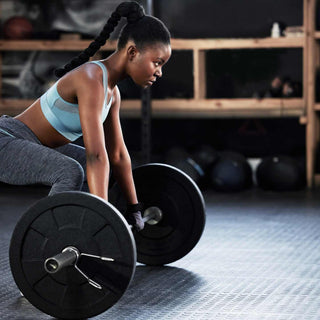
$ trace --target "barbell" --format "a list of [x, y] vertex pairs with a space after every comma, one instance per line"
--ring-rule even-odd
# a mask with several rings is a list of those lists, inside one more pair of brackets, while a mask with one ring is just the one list
[[171, 166], [162, 164], [147, 164], [132, 170], [139, 201], [144, 203], [143, 219], [147, 223], [141, 232], [135, 233], [120, 212], [124, 212], [126, 202], [117, 183], [109, 190], [109, 202], [91, 194], [82, 192], [64, 192], [42, 199], [28, 209], [18, 222], [12, 235], [9, 252], [11, 271], [18, 287], [28, 301], [42, 311], [56, 318], [77, 319], [93, 317], [112, 307], [122, 296], [132, 281], [137, 261], [149, 265], [162, 265], [171, 263], [181, 258], [191, 251], [200, 239], [205, 225], [205, 208], [202, 194], [191, 178], [181, 171]]

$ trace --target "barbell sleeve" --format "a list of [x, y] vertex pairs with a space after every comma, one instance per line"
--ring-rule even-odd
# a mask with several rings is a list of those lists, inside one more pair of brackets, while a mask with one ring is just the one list
[[70, 266], [75, 264], [79, 256], [79, 254], [78, 250], [74, 248], [68, 247], [58, 254], [45, 260], [44, 265], [45, 270], [49, 273], [52, 274], [57, 272], [63, 268]]

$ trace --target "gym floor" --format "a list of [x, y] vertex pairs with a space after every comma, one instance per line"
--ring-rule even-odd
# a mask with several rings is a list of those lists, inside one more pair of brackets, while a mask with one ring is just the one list
[[[320, 319], [320, 191], [303, 191], [287, 193], [276, 193], [253, 189], [244, 192], [232, 194], [223, 194], [210, 191], [204, 193], [207, 211], [207, 221], [205, 231], [198, 245], [184, 258], [170, 265], [162, 267], [151, 267], [138, 265], [133, 281], [124, 295], [116, 305], [94, 319], [149, 319], [246, 319], [299, 320]], [[8, 258], [8, 249], [12, 231], [19, 218], [29, 205], [46, 195], [48, 189], [41, 187], [13, 187], [0, 185], [0, 319], [20, 320], [53, 319], [36, 309], [21, 297], [11, 275]]]

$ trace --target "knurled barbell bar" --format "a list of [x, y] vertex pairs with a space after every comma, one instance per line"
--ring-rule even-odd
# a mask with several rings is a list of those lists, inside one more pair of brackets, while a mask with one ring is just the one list
[[133, 235], [130, 227], [120, 212], [126, 207], [126, 202], [117, 184], [110, 189], [109, 202], [90, 194], [81, 192], [67, 192], [50, 196], [40, 200], [21, 217], [13, 233], [10, 245], [10, 265], [16, 284], [27, 300], [40, 310], [57, 318], [74, 319], [89, 318], [104, 312], [118, 301], [127, 289], [133, 277], [137, 260], [142, 263], [152, 265], [162, 265], [176, 261], [191, 251], [201, 237], [205, 223], [205, 214], [203, 197], [195, 183], [184, 173], [168, 165], [158, 164], [148, 164], [132, 170], [139, 201], [143, 202], [146, 209], [143, 214], [147, 225], [142, 231]]

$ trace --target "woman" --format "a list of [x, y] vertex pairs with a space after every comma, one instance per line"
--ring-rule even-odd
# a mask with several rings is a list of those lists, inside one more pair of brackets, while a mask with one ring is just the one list
[[[162, 74], [162, 66], [169, 60], [171, 53], [169, 32], [160, 20], [144, 14], [143, 8], [137, 2], [125, 2], [120, 4], [112, 14], [98, 37], [79, 55], [61, 69], [56, 70], [56, 74], [60, 79], [25, 111], [14, 118], [3, 115], [0, 119], [0, 182], [19, 185], [40, 183], [52, 186], [49, 195], [60, 192], [74, 190], [81, 190], [84, 181], [87, 180], [89, 192], [108, 201], [109, 162], [112, 168], [113, 173], [127, 200], [128, 205], [126, 219], [140, 231], [144, 226], [141, 216], [141, 206], [138, 201], [132, 176], [131, 161], [123, 139], [119, 118], [120, 94], [116, 83], [129, 76], [135, 83], [144, 88], [151, 86]], [[120, 34], [116, 51], [106, 59], [93, 62], [87, 62], [108, 39], [121, 17], [127, 17], [127, 22]], [[82, 135], [85, 149], [70, 143]]]

